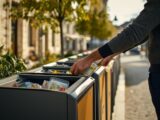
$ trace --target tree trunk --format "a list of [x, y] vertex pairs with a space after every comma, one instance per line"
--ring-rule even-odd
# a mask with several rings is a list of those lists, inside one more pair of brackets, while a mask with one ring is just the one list
[[91, 34], [90, 39], [90, 43], [91, 43], [89, 47], [89, 48], [91, 51], [94, 47], [93, 46], [93, 40], [94, 38]]
[[61, 45], [61, 56], [63, 59], [64, 55], [64, 44], [63, 31], [63, 21], [61, 20], [59, 21], [60, 27], [60, 33]]

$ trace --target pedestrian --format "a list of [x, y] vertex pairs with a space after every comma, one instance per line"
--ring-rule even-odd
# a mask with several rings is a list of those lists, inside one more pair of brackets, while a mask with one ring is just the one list
[[[160, 120], [160, 0], [148, 0], [145, 5], [144, 8], [137, 18], [135, 19], [131, 25], [130, 25], [115, 37], [110, 41], [103, 46], [95, 50], [89, 55], [88, 56], [77, 61], [71, 68], [71, 72], [76, 75], [83, 72], [84, 70], [90, 66], [93, 62], [97, 60], [102, 59], [102, 65], [107, 65], [110, 59], [111, 59], [116, 55], [132, 48], [140, 44], [141, 44], [147, 40], [149, 41], [149, 59], [150, 63], [149, 76], [149, 84], [150, 92], [152, 97], [152, 101], [155, 107], [156, 112], [158, 117], [158, 120]], [[148, 35], [150, 39], [145, 39]]]

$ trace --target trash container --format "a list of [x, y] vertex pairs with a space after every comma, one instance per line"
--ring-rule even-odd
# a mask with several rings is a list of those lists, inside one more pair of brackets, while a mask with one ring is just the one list
[[44, 68], [39, 72], [46, 73], [54, 74], [65, 75], [71, 75], [70, 68], [71, 70], [71, 66], [63, 64], [58, 65], [60, 64], [56, 64], [54, 65], [50, 65], [52, 66], [46, 65], [45, 65], [41, 68]]
[[60, 60], [56, 63], [60, 65], [65, 65], [72, 66], [74, 64], [75, 60], [70, 60], [67, 58], [65, 59]]
[[119, 78], [120, 72], [120, 56], [116, 56], [115, 58], [114, 56], [114, 64], [113, 65], [114, 75], [115, 87], [116, 85], [115, 90], [117, 90], [118, 83], [119, 81], [118, 82]]
[[117, 58], [116, 57], [115, 59], [111, 60], [107, 66], [108, 67], [102, 67], [104, 66], [99, 67], [93, 74], [92, 76], [95, 80], [95, 85], [96, 93], [95, 91], [96, 101], [96, 120], [111, 120], [111, 118], [113, 110], [115, 98], [116, 90], [118, 82], [118, 77], [116, 76], [120, 74], [118, 73], [119, 69], [117, 65], [119, 64]]
[[107, 75], [105, 69], [105, 67], [101, 66], [99, 69], [94, 72], [92, 76], [95, 80], [95, 87], [96, 91], [95, 89], [96, 93], [95, 91], [96, 101], [96, 120], [107, 120], [107, 101], [106, 103], [107, 99]]
[[80, 54], [69, 57], [58, 61], [57, 64], [62, 65], [62, 64], [72, 66], [76, 60], [77, 61], [79, 59], [84, 57], [88, 55], [88, 53], [80, 53]]
[[107, 120], [111, 120], [112, 118], [112, 111], [113, 113], [112, 108], [113, 110], [112, 106], [113, 108], [112, 103], [113, 105], [112, 98], [112, 63], [110, 62], [106, 68], [107, 80], [106, 79], [107, 86], [106, 84], [107, 88], [107, 92], [106, 90], [107, 94], [107, 99], [106, 102], [107, 106], [106, 110], [107, 108], [107, 114], [106, 112], [107, 116]]
[[3, 120], [95, 120], [95, 102], [94, 97], [95, 99], [94, 92], [94, 79], [91, 77], [85, 78], [87, 77], [69, 76], [63, 76], [49, 75], [34, 73], [21, 73], [18, 78], [23, 82], [32, 82], [41, 85], [44, 81], [45, 80], [47, 81], [54, 77], [55, 78], [61, 79], [65, 80], [69, 82], [69, 87], [64, 91], [56, 91], [45, 89], [36, 89], [16, 87], [11, 86], [9, 87], [5, 87], [5, 85], [0, 87], [0, 104], [1, 108], [0, 111], [1, 115], [0, 118]]
[[109, 78], [107, 79], [112, 82], [109, 83], [111, 87], [111, 112], [113, 112], [114, 105], [115, 103], [115, 98], [117, 89], [119, 76], [120, 70], [120, 64], [118, 56], [117, 58], [115, 58], [109, 62], [109, 63], [106, 70]]

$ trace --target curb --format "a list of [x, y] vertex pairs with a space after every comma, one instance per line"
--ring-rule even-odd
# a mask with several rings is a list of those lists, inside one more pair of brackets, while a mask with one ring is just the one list
[[125, 120], [125, 76], [123, 70], [121, 70], [120, 77], [119, 78], [119, 82], [116, 94], [115, 101], [114, 110], [112, 114], [112, 120]]

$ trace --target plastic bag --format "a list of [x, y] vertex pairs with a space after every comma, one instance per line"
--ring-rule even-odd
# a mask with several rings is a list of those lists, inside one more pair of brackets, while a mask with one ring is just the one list
[[52, 90], [57, 91], [65, 91], [69, 86], [69, 82], [65, 80], [57, 78], [52, 77], [49, 81], [44, 81], [42, 85], [43, 88]]

